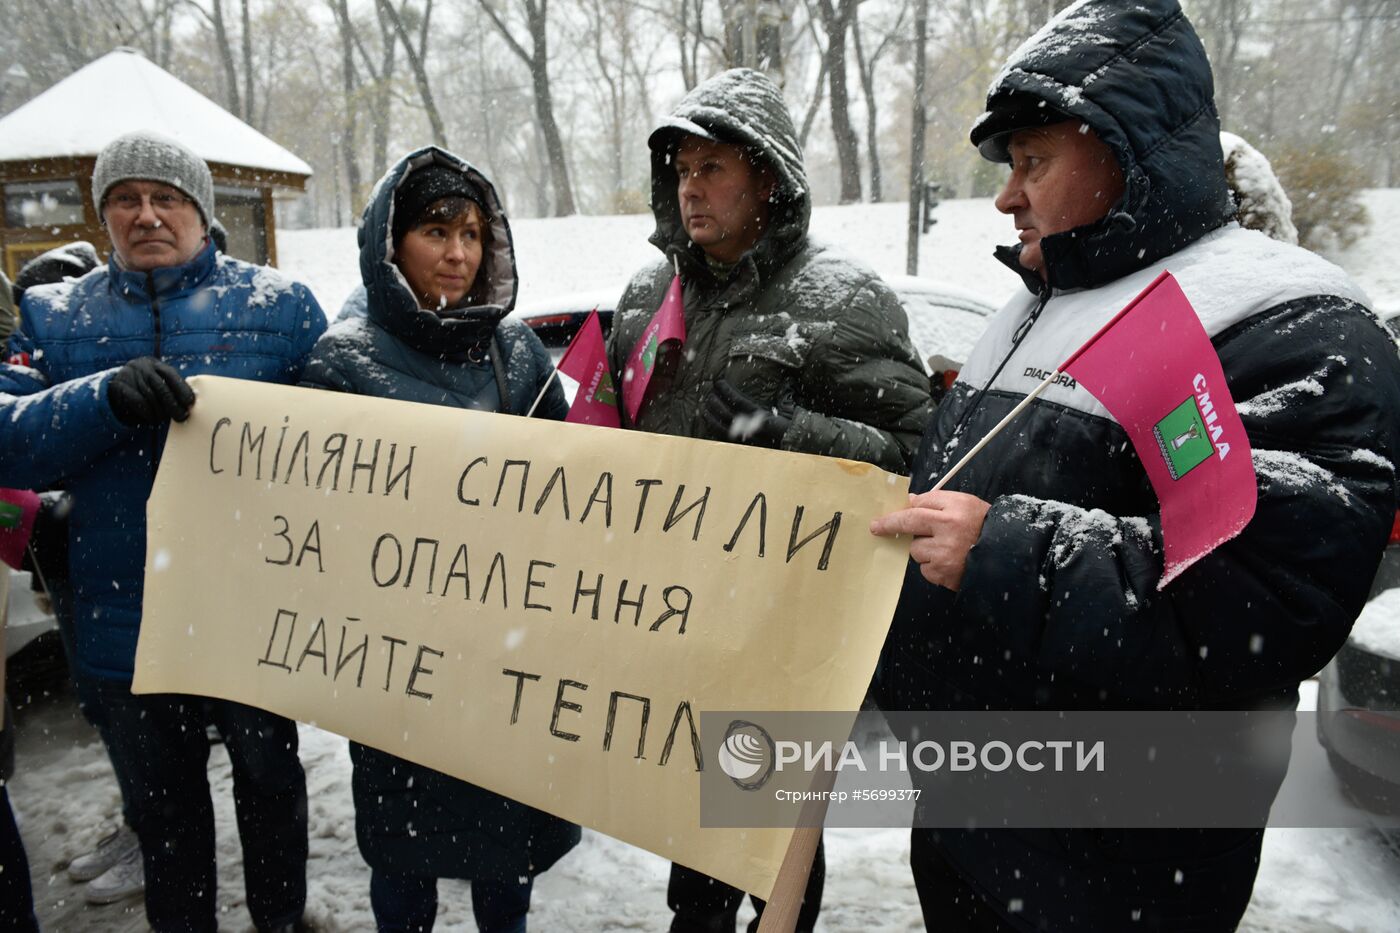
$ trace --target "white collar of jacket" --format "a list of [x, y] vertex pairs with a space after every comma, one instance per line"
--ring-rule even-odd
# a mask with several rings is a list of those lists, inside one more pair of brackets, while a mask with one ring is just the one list
[[[1290, 300], [1316, 295], [1334, 295], [1369, 307], [1369, 299], [1343, 270], [1312, 253], [1231, 223], [1145, 268], [1095, 288], [1054, 292], [1034, 325], [990, 389], [1025, 396], [1165, 270], [1177, 280], [1211, 338], [1240, 322]], [[1040, 299], [1020, 290], [994, 315], [957, 379], [981, 390], [1011, 348], [1015, 332]], [[1040, 399], [1097, 416], [1112, 419], [1102, 404], [1067, 375], [1042, 393]]]

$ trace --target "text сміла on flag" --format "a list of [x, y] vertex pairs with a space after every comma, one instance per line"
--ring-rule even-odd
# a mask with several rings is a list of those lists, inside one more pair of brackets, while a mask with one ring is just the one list
[[1218, 356], [1193, 307], [1174, 278], [1165, 271], [1160, 276], [1059, 367], [1095, 396], [1127, 431], [1158, 498], [1164, 549], [1164, 569], [1159, 589], [1218, 546], [1240, 534], [1253, 516], [1257, 498], [1257, 483], [1249, 442], [1229, 391]]

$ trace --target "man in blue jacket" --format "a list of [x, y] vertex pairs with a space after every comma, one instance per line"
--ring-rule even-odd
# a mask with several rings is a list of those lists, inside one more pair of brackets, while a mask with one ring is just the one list
[[21, 303], [22, 328], [11, 339], [9, 361], [0, 372], [0, 486], [67, 489], [74, 498], [69, 530], [77, 661], [75, 679], [81, 696], [104, 710], [101, 729], [140, 840], [146, 880], [146, 913], [155, 932], [216, 930], [215, 845], [212, 805], [206, 776], [208, 723], [216, 724], [230, 755], [250, 914], [260, 931], [298, 928], [305, 903], [306, 795], [294, 721], [227, 701], [170, 695], [132, 695], [130, 688], [141, 616], [146, 534], [145, 509], [170, 420], [184, 421], [196, 399], [184, 377], [202, 373], [287, 384], [295, 383], [326, 321], [310, 290], [274, 272], [218, 254], [207, 233], [213, 218], [213, 183], [207, 164], [180, 143], [151, 133], [133, 133], [115, 140], [97, 157], [92, 194], [113, 246], [108, 264], [80, 278], [27, 290]]

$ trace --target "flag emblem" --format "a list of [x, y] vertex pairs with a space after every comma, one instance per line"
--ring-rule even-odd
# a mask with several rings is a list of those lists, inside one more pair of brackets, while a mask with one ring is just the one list
[[1172, 480], [1178, 480], [1212, 456], [1215, 450], [1195, 398], [1190, 396], [1154, 425], [1153, 432], [1158, 446], [1166, 462], [1167, 468]]
[[0, 501], [0, 529], [11, 530], [17, 529], [21, 526], [23, 518], [23, 509], [18, 505], [8, 502]]
[[598, 384], [589, 394], [589, 398], [593, 401], [610, 406], [616, 407], [617, 403], [616, 389], [610, 372], [604, 370], [599, 373]]

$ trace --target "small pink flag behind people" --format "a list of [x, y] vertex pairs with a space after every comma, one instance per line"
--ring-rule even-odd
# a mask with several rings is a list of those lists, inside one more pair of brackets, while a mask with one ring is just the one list
[[29, 541], [40, 504], [40, 497], [34, 492], [27, 490], [0, 488], [0, 561], [17, 570], [21, 565], [24, 552]]
[[1171, 274], [1164, 272], [1060, 366], [1101, 402], [1127, 431], [1159, 500], [1165, 559], [1159, 590], [1217, 546], [1237, 536], [1254, 516], [1258, 486], [1249, 441], [1226, 384], [1219, 357], [1185, 294]]
[[618, 410], [616, 388], [609, 368], [601, 325], [596, 307], [590, 313], [573, 339], [556, 369], [579, 382], [579, 387], [565, 421], [620, 428], [620, 415]]
[[683, 346], [686, 337], [683, 310], [681, 281], [678, 274], [670, 284], [662, 303], [631, 352], [622, 375], [622, 393], [629, 420], [635, 422], [663, 345], [672, 340]]

